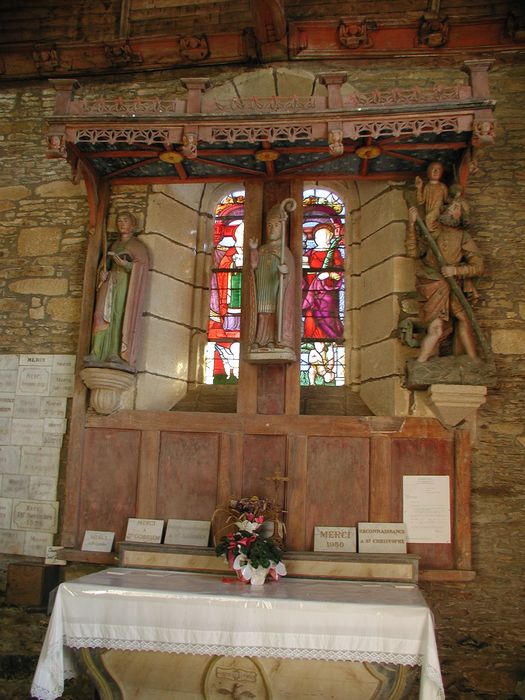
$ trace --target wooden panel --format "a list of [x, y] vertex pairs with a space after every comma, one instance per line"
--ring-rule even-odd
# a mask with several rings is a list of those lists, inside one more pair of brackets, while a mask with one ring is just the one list
[[218, 481], [217, 504], [223, 504], [228, 502], [232, 495], [240, 493], [242, 489], [242, 467], [243, 435], [240, 433], [222, 433], [220, 436], [220, 451]]
[[155, 518], [159, 453], [160, 439], [160, 432], [151, 430], [142, 432], [140, 451], [140, 457], [136, 507], [137, 513], [137, 517], [150, 519]]
[[202, 520], [210, 520], [217, 502], [219, 443], [219, 434], [185, 433], [163, 433], [161, 437], [157, 498], [157, 510], [156, 517], [166, 520], [172, 518]]
[[[403, 475], [446, 475], [450, 477], [451, 518], [451, 531], [454, 532], [454, 504], [453, 500], [454, 478], [454, 446], [452, 440], [430, 439], [392, 439], [392, 463], [391, 478], [392, 514], [394, 522], [401, 522], [403, 518], [403, 501], [402, 497]], [[420, 568], [446, 569], [454, 567], [453, 544], [442, 544], [408, 544], [408, 552], [421, 555]]]
[[257, 403], [257, 409], [258, 413], [266, 415], [275, 415], [284, 413], [285, 386], [285, 374], [286, 370], [284, 365], [258, 365]]
[[[274, 482], [267, 480], [278, 470], [282, 476], [286, 474], [286, 437], [281, 435], [268, 436], [254, 435], [246, 435], [244, 442], [243, 469], [242, 494], [234, 494], [245, 497], [255, 495], [273, 499], [275, 495]], [[281, 481], [276, 494], [279, 502], [284, 503], [284, 488]]]
[[81, 544], [86, 529], [114, 531], [116, 542], [124, 539], [128, 518], [136, 516], [136, 498], [140, 441], [140, 433], [135, 431], [115, 430], [99, 430], [87, 429], [85, 439], [81, 486], [80, 490], [79, 527], [78, 538]]
[[[305, 496], [306, 508], [306, 544], [308, 549], [313, 549], [314, 527], [323, 525], [342, 526], [354, 526], [360, 521], [367, 521], [369, 509], [369, 440], [359, 438], [333, 437], [329, 439], [318, 437], [313, 437], [308, 440], [307, 470], [307, 479]], [[293, 512], [288, 517], [293, 518]]]
[[286, 486], [285, 517], [287, 532], [287, 549], [302, 551], [307, 549], [306, 541], [305, 524], [307, 508], [305, 497], [307, 478], [307, 437], [303, 435], [293, 435], [288, 438], [288, 475], [290, 479]]

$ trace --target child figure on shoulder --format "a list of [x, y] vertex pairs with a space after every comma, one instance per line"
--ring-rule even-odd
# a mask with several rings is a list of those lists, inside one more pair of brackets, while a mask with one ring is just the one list
[[449, 195], [447, 186], [441, 180], [444, 173], [444, 167], [442, 163], [435, 161], [430, 163], [427, 169], [427, 174], [428, 180], [425, 184], [420, 176], [416, 176], [415, 181], [417, 204], [423, 206], [425, 214], [424, 219], [427, 228], [431, 231], [435, 229], [437, 220], [443, 206], [448, 200]]

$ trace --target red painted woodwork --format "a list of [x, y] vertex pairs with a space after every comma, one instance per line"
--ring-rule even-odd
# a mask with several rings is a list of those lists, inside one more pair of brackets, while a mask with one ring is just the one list
[[369, 505], [368, 499], [369, 487], [369, 440], [361, 438], [334, 437], [328, 440], [321, 437], [311, 437], [308, 441], [307, 470], [304, 497], [306, 505], [305, 523], [306, 543], [308, 549], [313, 549], [314, 529], [315, 525], [354, 526], [361, 521], [368, 521]]
[[114, 531], [116, 541], [124, 540], [128, 518], [136, 516], [137, 480], [139, 461], [141, 433], [136, 431], [105, 429], [87, 429], [85, 436], [78, 517], [77, 544], [81, 544], [86, 529], [95, 530]]
[[[242, 493], [237, 495], [247, 497], [254, 495], [273, 499], [276, 493], [274, 482], [268, 479], [277, 472], [286, 477], [286, 437], [282, 435], [245, 435], [244, 440]], [[277, 490], [277, 496], [281, 503], [284, 499], [284, 489], [281, 482]]]
[[[400, 522], [403, 518], [403, 475], [443, 475], [449, 477], [451, 506], [451, 530], [454, 531], [454, 442], [449, 439], [419, 439], [401, 440], [393, 438], [391, 447], [392, 457], [390, 479], [391, 507], [391, 522]], [[442, 569], [454, 568], [454, 550], [453, 543], [448, 544], [408, 544], [408, 552], [421, 555], [420, 565], [423, 569], [428, 567]]]
[[161, 437], [157, 491], [156, 517], [165, 520], [172, 518], [198, 520], [209, 520], [217, 502], [217, 470], [219, 451], [219, 434], [163, 433]]
[[445, 430], [433, 419], [327, 416], [181, 413], [137, 411], [122, 411], [110, 417], [88, 414], [80, 483], [80, 508], [66, 511], [64, 533], [77, 532], [76, 541], [68, 540], [70, 546], [79, 546], [85, 529], [115, 529], [117, 540], [123, 539], [128, 517], [210, 519], [216, 505], [235, 497], [256, 495], [274, 498], [275, 486], [270, 478], [276, 471], [290, 480], [279, 484], [277, 494], [286, 511], [288, 549], [311, 550], [315, 525], [356, 525], [359, 521], [392, 522], [402, 521], [402, 475], [449, 475], [451, 488], [452, 544], [409, 544], [409, 552], [421, 555], [420, 569], [438, 574], [441, 580], [459, 570], [470, 576], [471, 556], [469, 502], [470, 478], [470, 445], [468, 432]]
[[257, 396], [257, 412], [261, 414], [280, 414], [284, 413], [285, 365], [262, 365], [259, 369], [258, 375]]

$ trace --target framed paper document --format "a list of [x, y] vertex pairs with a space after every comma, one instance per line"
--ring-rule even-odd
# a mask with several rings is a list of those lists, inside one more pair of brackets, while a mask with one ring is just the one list
[[450, 498], [449, 476], [408, 476], [404, 475], [403, 480], [403, 519], [407, 528], [407, 543], [451, 543]]

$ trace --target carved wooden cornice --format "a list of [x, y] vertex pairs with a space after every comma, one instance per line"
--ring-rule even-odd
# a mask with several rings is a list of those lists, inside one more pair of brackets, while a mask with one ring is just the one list
[[[149, 36], [129, 36], [121, 34], [103, 42], [70, 42], [62, 41], [16, 42], [0, 45], [0, 80], [10, 80], [107, 74], [257, 62], [262, 64], [277, 60], [366, 59], [380, 60], [407, 57], [419, 58], [432, 57], [433, 61], [449, 61], [454, 57], [460, 57], [522, 53], [525, 48], [525, 19], [512, 15], [475, 18], [470, 20], [459, 18], [444, 18], [423, 16], [417, 20], [394, 21], [377, 18], [340, 18], [328, 20], [285, 21], [281, 1], [264, 2], [257, 0], [253, 10], [253, 27], [229, 32]], [[125, 25], [120, 31], [130, 31]]]

